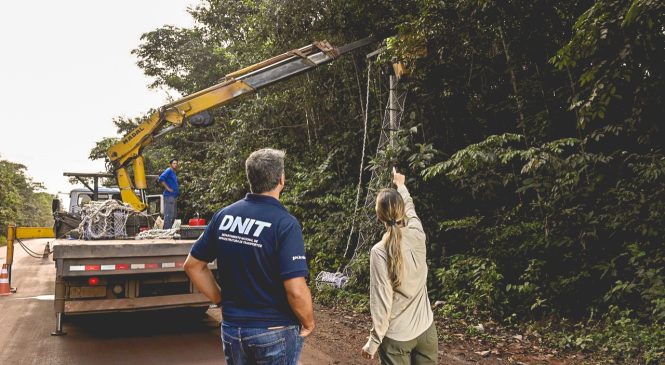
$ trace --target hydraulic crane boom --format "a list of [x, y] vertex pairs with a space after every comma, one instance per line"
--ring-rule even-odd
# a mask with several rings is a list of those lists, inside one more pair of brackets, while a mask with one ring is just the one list
[[[376, 37], [368, 37], [340, 47], [335, 48], [325, 41], [317, 42], [285, 53], [226, 75], [221, 83], [187, 96], [170, 104], [165, 105], [107, 150], [107, 155], [114, 168], [123, 201], [142, 211], [146, 208], [145, 199], [145, 191], [147, 187], [142, 150], [153, 142], [156, 137], [182, 125], [188, 119], [192, 125], [208, 123], [211, 119], [203, 113], [211, 108], [224, 105], [241, 97], [252, 93], [264, 87], [310, 70], [333, 60], [341, 55], [374, 42]], [[128, 172], [128, 167], [132, 163], [134, 177], [133, 184]], [[135, 192], [135, 188], [140, 191], [140, 198]]]

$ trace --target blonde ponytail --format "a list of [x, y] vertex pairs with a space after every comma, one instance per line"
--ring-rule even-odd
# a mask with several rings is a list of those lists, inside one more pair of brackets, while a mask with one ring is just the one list
[[394, 189], [383, 189], [377, 194], [376, 205], [376, 211], [379, 221], [383, 222], [387, 230], [383, 241], [387, 254], [387, 270], [393, 289], [397, 289], [401, 284], [403, 269], [403, 259], [401, 249], [401, 241], [402, 237], [401, 226], [403, 225], [405, 216], [404, 203], [400, 194]]
[[403, 260], [401, 250], [401, 243], [402, 233], [400, 228], [396, 225], [389, 225], [387, 238], [384, 242], [384, 246], [387, 252], [387, 257], [388, 273], [394, 290], [401, 285], [401, 280], [403, 269]]

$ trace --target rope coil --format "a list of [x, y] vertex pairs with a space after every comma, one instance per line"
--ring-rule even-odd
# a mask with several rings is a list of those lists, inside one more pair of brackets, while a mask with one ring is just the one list
[[[135, 240], [147, 239], [165, 239], [178, 238], [181, 223], [181, 219], [176, 219], [171, 229], [167, 229], [155, 228], [149, 230], [143, 231], [136, 235]], [[161, 227], [161, 218], [158, 218], [158, 223], [156, 223], [156, 227]]]
[[135, 240], [148, 239], [168, 239], [173, 238], [178, 232], [179, 228], [172, 228], [170, 229], [154, 229], [148, 230], [141, 232], [135, 236]]
[[325, 271], [321, 271], [316, 278], [316, 283], [317, 289], [321, 289], [325, 286], [331, 286], [338, 289], [343, 287], [349, 281], [349, 277], [340, 272], [336, 272], [334, 273]]

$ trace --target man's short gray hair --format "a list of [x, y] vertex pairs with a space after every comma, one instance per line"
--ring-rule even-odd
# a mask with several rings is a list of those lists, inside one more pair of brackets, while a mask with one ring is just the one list
[[256, 151], [250, 154], [245, 163], [246, 174], [250, 187], [251, 193], [260, 194], [272, 190], [277, 186], [284, 171], [284, 162], [285, 152], [269, 148], [265, 148]]

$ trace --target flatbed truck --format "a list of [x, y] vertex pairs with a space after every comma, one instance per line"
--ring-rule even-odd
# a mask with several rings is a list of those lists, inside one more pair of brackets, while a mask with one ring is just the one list
[[[14, 242], [32, 238], [53, 238], [47, 244], [44, 257], [48, 257], [52, 252], [56, 270], [54, 298], [54, 309], [56, 320], [55, 330], [51, 335], [64, 335], [63, 320], [66, 316], [108, 312], [148, 310], [190, 307], [205, 310], [209, 307], [209, 301], [195, 289], [184, 272], [183, 264], [197, 236], [202, 233], [205, 226], [180, 226], [178, 239], [125, 239], [81, 240], [63, 232], [70, 232], [80, 222], [77, 218], [83, 205], [90, 201], [102, 201], [119, 197], [121, 191], [117, 188], [99, 188], [96, 179], [108, 177], [108, 174], [84, 174], [95, 179], [95, 187], [87, 189], [73, 189], [69, 195], [70, 204], [66, 213], [59, 210], [59, 204], [54, 204], [54, 215], [59, 223], [52, 227], [17, 227], [9, 225], [7, 236], [8, 242], [7, 263], [12, 270]], [[160, 213], [162, 206], [161, 195], [149, 196], [149, 205], [155, 214]], [[65, 173], [65, 176], [82, 176], [82, 173]], [[210, 263], [210, 268], [216, 271], [216, 263]], [[134, 225], [148, 222], [134, 221]], [[138, 227], [134, 227], [134, 231], [139, 231]]]

